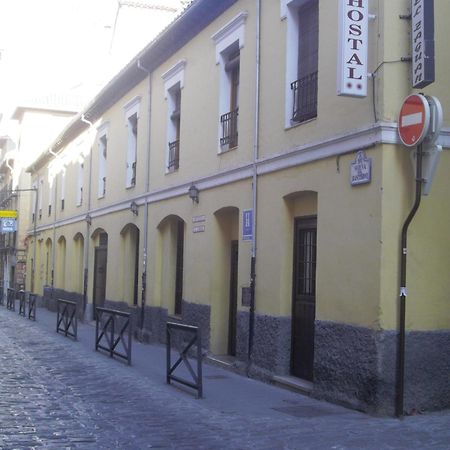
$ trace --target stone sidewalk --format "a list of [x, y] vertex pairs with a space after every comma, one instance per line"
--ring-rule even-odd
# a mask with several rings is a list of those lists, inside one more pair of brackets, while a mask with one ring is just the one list
[[0, 449], [203, 449], [450, 449], [450, 411], [407, 417], [400, 421], [392, 418], [376, 418], [243, 377], [214, 366], [204, 364], [204, 398], [198, 400], [192, 392], [165, 383], [165, 347], [157, 345], [147, 345], [133, 342], [133, 363], [131, 367], [93, 350], [95, 330], [90, 324], [79, 324], [79, 340], [74, 341], [56, 333], [56, 314], [38, 308], [37, 322], [32, 322], [0, 305]]

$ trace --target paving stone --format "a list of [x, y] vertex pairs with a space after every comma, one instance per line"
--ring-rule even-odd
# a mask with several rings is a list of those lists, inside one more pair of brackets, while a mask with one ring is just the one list
[[[159, 449], [269, 449], [409, 449], [413, 448], [445, 450], [450, 449], [450, 413], [446, 412], [405, 418], [401, 421], [390, 418], [376, 418], [280, 390], [268, 385], [249, 383], [247, 379], [214, 368], [205, 382], [209, 382], [207, 389], [222, 390], [223, 401], [198, 400], [184, 391], [167, 386], [163, 377], [158, 379], [141, 370], [126, 365], [94, 351], [90, 347], [56, 334], [52, 328], [25, 319], [0, 307], [0, 446], [1, 450], [24, 449], [118, 449], [122, 450]], [[263, 407], [259, 406], [266, 396], [276, 403]], [[93, 331], [80, 326], [80, 331], [91, 337]], [[165, 362], [162, 357], [157, 363], [164, 366]], [[134, 356], [138, 368], [140, 359]], [[141, 354], [146, 355], [144, 346]]]

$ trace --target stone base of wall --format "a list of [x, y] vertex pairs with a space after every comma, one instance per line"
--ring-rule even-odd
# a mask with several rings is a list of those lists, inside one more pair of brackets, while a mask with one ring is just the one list
[[[316, 321], [315, 334], [314, 395], [324, 399], [345, 404], [353, 408], [380, 415], [393, 415], [395, 411], [397, 352], [397, 333], [392, 331], [375, 331], [360, 327], [321, 321]], [[409, 332], [406, 336], [405, 389], [404, 403], [405, 413], [426, 410], [436, 410], [450, 407], [450, 331], [437, 331], [433, 332]]]
[[[291, 317], [277, 317], [255, 314], [254, 321], [254, 330], [252, 356], [252, 363], [250, 369], [250, 375], [260, 379], [267, 380], [272, 379], [273, 375], [289, 375], [290, 365], [291, 331]], [[237, 358], [242, 361], [248, 361], [249, 319], [250, 313], [242, 311], [238, 313], [237, 322]]]
[[183, 300], [182, 307], [182, 323], [188, 325], [199, 327], [201, 331], [202, 347], [208, 351], [210, 347], [210, 321], [211, 309], [209, 305], [203, 305], [190, 302]]
[[[393, 415], [395, 411], [397, 364], [397, 333], [393, 331], [375, 331], [365, 328], [316, 320], [315, 333], [314, 378], [312, 395], [325, 400], [346, 405], [352, 408], [379, 415]], [[450, 407], [450, 330], [449, 331], [409, 332], [406, 336], [405, 389], [404, 403], [405, 413], [445, 409]], [[288, 376], [290, 372], [291, 346], [291, 317], [274, 317], [255, 314], [255, 329], [253, 345], [252, 362], [248, 372], [250, 376], [267, 381], [272, 380], [274, 375]], [[242, 362], [247, 361], [248, 347], [249, 313], [241, 311], [238, 315], [237, 328], [238, 332], [237, 357]]]
[[105, 300], [105, 308], [114, 309], [130, 313], [132, 317], [133, 327], [134, 333], [136, 338], [143, 342], [150, 343], [166, 343], [166, 325], [167, 321], [173, 321], [189, 325], [197, 326], [201, 329], [202, 341], [202, 347], [209, 350], [210, 336], [210, 307], [206, 305], [201, 305], [184, 301], [182, 304], [182, 315], [174, 317], [168, 316], [167, 309], [158, 307], [149, 306], [145, 306], [143, 314], [140, 306], [130, 306], [124, 302], [109, 300]]
[[60, 289], [48, 287], [44, 287], [44, 294], [41, 301], [37, 304], [41, 303], [41, 305], [51, 311], [56, 312], [57, 310], [57, 299], [72, 301], [77, 303], [78, 318], [81, 320], [83, 319], [83, 295], [78, 293], [70, 292]]
[[[315, 327], [315, 342], [313, 396], [374, 414], [393, 415], [395, 411], [397, 360], [397, 333], [393, 331], [376, 331], [361, 327], [317, 320]], [[450, 407], [450, 331], [408, 332], [406, 337], [405, 392], [404, 401], [405, 413], [445, 409]], [[249, 313], [240, 311], [237, 317], [236, 367], [250, 376], [270, 382], [274, 375], [286, 376], [290, 374], [291, 344], [291, 317], [277, 317], [255, 314], [252, 360], [248, 367]], [[104, 307], [131, 312], [135, 337], [145, 342], [166, 343], [166, 324], [168, 320], [201, 327], [202, 347], [207, 352], [210, 347], [210, 306], [183, 301], [181, 317], [169, 317], [166, 308], [146, 306], [143, 315], [140, 306], [131, 307], [123, 302], [107, 300]], [[45, 287], [43, 297], [38, 301], [45, 307], [56, 312], [56, 299], [60, 298], [77, 302], [82, 312], [82, 295]], [[85, 318], [92, 320], [92, 304], [87, 304]], [[181, 345], [185, 339], [174, 337], [174, 345]]]

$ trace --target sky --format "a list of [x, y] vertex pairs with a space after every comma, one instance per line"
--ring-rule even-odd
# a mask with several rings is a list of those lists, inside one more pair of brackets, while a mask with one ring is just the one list
[[[181, 10], [183, 0], [141, 0], [137, 1], [121, 0], [0, 0], [0, 111], [6, 117], [17, 106], [28, 102], [28, 98], [36, 98], [40, 96], [67, 94], [81, 97], [88, 100], [130, 60], [164, 28], [170, 23]], [[137, 7], [136, 4], [151, 6], [161, 6], [171, 11]]]

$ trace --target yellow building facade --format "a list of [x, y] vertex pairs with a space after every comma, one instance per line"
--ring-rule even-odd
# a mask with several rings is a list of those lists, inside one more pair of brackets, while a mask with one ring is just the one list
[[[58, 297], [76, 300], [85, 319], [93, 319], [95, 306], [108, 306], [132, 312], [141, 339], [164, 342], [167, 319], [201, 326], [205, 347], [213, 358], [222, 359], [254, 376], [280, 383], [302, 384], [316, 396], [375, 413], [394, 413], [399, 398], [398, 352], [401, 230], [414, 202], [415, 176], [409, 150], [399, 142], [397, 119], [404, 98], [411, 93], [410, 22], [410, 1], [248, 0], [197, 0], [120, 72], [62, 132], [29, 169], [38, 194], [36, 233], [31, 232], [27, 267], [32, 267], [34, 290], [49, 307]], [[429, 196], [424, 196], [408, 233], [407, 295], [404, 410], [445, 408], [450, 405], [449, 366], [450, 315], [447, 273], [450, 264], [450, 240], [445, 230], [450, 218], [446, 169], [450, 163], [447, 149], [450, 145], [448, 73], [444, 18], [450, 14], [450, 5], [437, 1], [434, 6], [436, 77], [422, 92], [439, 98], [444, 108], [444, 125], [437, 142], [444, 147]], [[360, 96], [337, 95], [339, 23], [346, 6], [354, 9], [351, 16], [367, 15], [367, 92]], [[352, 184], [352, 167], [364, 165], [364, 183]]]

